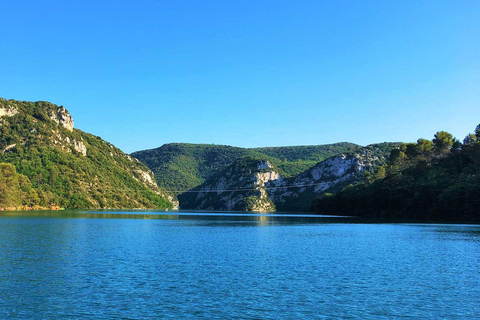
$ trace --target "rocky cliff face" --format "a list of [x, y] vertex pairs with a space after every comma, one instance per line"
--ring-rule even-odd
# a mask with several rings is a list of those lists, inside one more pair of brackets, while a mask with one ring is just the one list
[[241, 159], [214, 178], [209, 180], [198, 188], [193, 189], [191, 193], [186, 193], [179, 196], [181, 208], [196, 209], [231, 210], [270, 211], [276, 210], [283, 211], [309, 211], [312, 199], [328, 192], [336, 192], [348, 185], [360, 181], [364, 171], [369, 169], [371, 165], [380, 159], [369, 151], [359, 154], [344, 154], [330, 158], [317, 164], [306, 171], [292, 178], [283, 178], [278, 171], [269, 161]]
[[285, 211], [309, 211], [311, 202], [314, 198], [327, 192], [333, 192], [338, 191], [350, 184], [360, 181], [363, 176], [363, 172], [368, 169], [377, 158], [366, 153], [367, 154], [355, 154], [347, 155], [343, 154], [338, 156], [332, 157], [318, 164], [306, 171], [293, 178], [284, 180], [281, 185], [270, 191], [272, 200], [276, 205], [278, 210]]
[[0, 109], [0, 117], [11, 117], [17, 114], [18, 112], [18, 110], [10, 105], [8, 104], [4, 106], [1, 106]]
[[58, 109], [56, 110], [52, 110], [50, 113], [50, 119], [51, 119], [56, 123], [62, 126], [68, 130], [69, 131], [73, 131], [74, 126], [74, 122], [73, 119], [68, 111], [65, 107], [61, 106], [56, 108]]
[[251, 158], [240, 158], [215, 177], [188, 193], [185, 193], [179, 196], [180, 206], [185, 209], [223, 210], [248, 211], [258, 211], [263, 212], [275, 210], [275, 206], [271, 200], [266, 188], [266, 184], [281, 184], [282, 178], [274, 166], [268, 161]]

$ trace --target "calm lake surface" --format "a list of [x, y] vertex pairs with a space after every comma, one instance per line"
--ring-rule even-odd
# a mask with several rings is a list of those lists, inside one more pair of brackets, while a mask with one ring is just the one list
[[480, 225], [376, 223], [346, 218], [259, 214], [243, 215], [228, 213], [100, 212], [70, 212], [0, 213], [0, 319], [151, 319], [155, 318], [172, 319], [401, 319], [480, 319]]

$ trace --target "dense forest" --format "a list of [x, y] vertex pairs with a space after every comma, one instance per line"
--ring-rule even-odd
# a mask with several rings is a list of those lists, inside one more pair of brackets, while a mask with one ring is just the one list
[[313, 209], [318, 213], [362, 216], [403, 218], [434, 221], [480, 221], [480, 124], [472, 134], [468, 135], [462, 142], [456, 139], [448, 132], [440, 131], [436, 133], [433, 140], [420, 139], [415, 143], [402, 144], [398, 149], [392, 149], [388, 163], [378, 168], [374, 174], [365, 174], [363, 183], [349, 186], [337, 194], [325, 194], [313, 202]]
[[5, 163], [0, 163], [0, 208], [5, 208], [10, 209], [19, 207], [23, 209], [29, 208], [36, 209], [42, 209], [47, 207], [39, 207], [40, 199], [36, 190], [32, 186], [31, 181], [24, 175], [17, 173], [15, 168], [13, 165]]
[[[24, 204], [31, 206], [38, 205], [44, 207], [57, 206], [71, 208], [172, 208], [172, 202], [167, 199], [169, 195], [157, 187], [151, 172], [146, 166], [100, 138], [73, 128], [73, 120], [66, 109], [47, 102], [30, 102], [0, 99], [0, 162], [7, 163], [12, 166], [2, 165], [3, 175], [0, 179], [10, 179], [16, 175], [11, 172], [18, 172], [18, 176], [9, 182], [10, 187], [6, 193], [7, 185], [2, 183], [0, 194], [0, 207], [16, 206]], [[20, 194], [15, 184], [18, 179]], [[21, 197], [11, 196], [21, 194]], [[19, 198], [12, 202], [12, 198]]]

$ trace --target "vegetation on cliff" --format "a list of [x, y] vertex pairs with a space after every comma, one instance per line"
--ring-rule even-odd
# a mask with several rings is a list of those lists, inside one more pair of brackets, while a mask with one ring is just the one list
[[424, 220], [437, 220], [480, 221], [480, 124], [473, 134], [469, 134], [462, 143], [446, 131], [438, 131], [433, 140], [419, 139], [416, 143], [402, 144], [399, 148], [392, 150], [389, 161], [386, 165], [379, 167], [373, 175], [367, 174], [363, 183], [350, 186], [336, 194], [326, 194], [314, 201], [313, 207], [316, 212], [321, 213], [366, 216], [375, 216], [405, 218]]
[[399, 144], [392, 143], [383, 143], [363, 147], [350, 143], [339, 143], [326, 145], [310, 146], [277, 147], [255, 148], [243, 148], [219, 145], [173, 143], [154, 149], [135, 152], [131, 154], [144, 163], [155, 173], [155, 177], [159, 186], [164, 187], [168, 190], [189, 190], [200, 185], [233, 163], [237, 159], [243, 157], [255, 157], [264, 159], [275, 165], [284, 177], [293, 177], [312, 167], [318, 163], [330, 157], [344, 153], [362, 152], [366, 150], [375, 150], [382, 157], [389, 154], [390, 150]]
[[32, 186], [32, 184], [28, 178], [24, 175], [17, 173], [15, 168], [13, 165], [5, 163], [0, 163], [0, 209], [11, 208], [17, 208], [21, 207], [30, 208], [34, 208], [38, 206], [40, 202], [37, 191]]
[[245, 156], [237, 159], [229, 166], [212, 176], [203, 184], [189, 191], [178, 196], [181, 204], [182, 208], [195, 209], [230, 210], [241, 211], [275, 211], [275, 205], [269, 197], [265, 185], [268, 181], [276, 179], [280, 177], [278, 173], [280, 170], [273, 165], [263, 156]]
[[[29, 185], [38, 197], [38, 201], [34, 198], [38, 205], [47, 207], [54, 204], [62, 207], [75, 208], [172, 208], [172, 202], [167, 199], [168, 195], [157, 187], [152, 174], [146, 166], [100, 138], [73, 128], [73, 121], [66, 109], [47, 102], [30, 102], [0, 99], [0, 162], [8, 163], [14, 166], [19, 175], [19, 181], [29, 180], [23, 186]], [[24, 198], [20, 197], [14, 201], [25, 202]], [[6, 204], [0, 202], [0, 207]], [[8, 165], [8, 170], [13, 170]]]

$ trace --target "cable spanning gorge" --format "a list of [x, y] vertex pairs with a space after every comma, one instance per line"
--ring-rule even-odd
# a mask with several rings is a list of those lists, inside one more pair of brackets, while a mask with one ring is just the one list
[[[348, 154], [340, 154], [312, 164], [306, 169], [295, 175], [294, 165], [305, 165], [302, 161], [294, 158], [290, 162], [276, 158], [272, 156], [245, 154], [233, 159], [223, 167], [209, 173], [203, 182], [190, 189], [168, 189], [177, 194], [181, 208], [188, 209], [214, 210], [267, 211], [280, 210], [309, 211], [313, 199], [329, 191], [339, 190], [348, 185], [361, 181], [365, 172], [373, 171], [377, 167], [385, 162], [385, 154], [377, 147], [371, 146], [366, 148], [360, 147]], [[172, 152], [175, 156], [167, 161], [171, 163], [185, 158], [185, 154], [193, 149], [203, 149], [201, 154], [207, 154], [210, 162], [202, 161], [198, 152], [190, 154], [191, 158], [196, 157], [198, 162], [213, 167], [226, 158], [224, 153], [230, 151], [232, 147], [224, 146], [192, 145], [167, 146], [159, 148], [168, 150], [171, 146], [177, 148], [177, 152]], [[140, 159], [145, 160], [144, 156], [151, 151], [145, 151], [132, 154]], [[159, 173], [155, 167], [151, 167], [158, 177]], [[205, 168], [199, 168], [198, 172], [206, 172]], [[289, 173], [283, 168], [290, 169]], [[147, 161], [147, 165], [152, 163]]]

